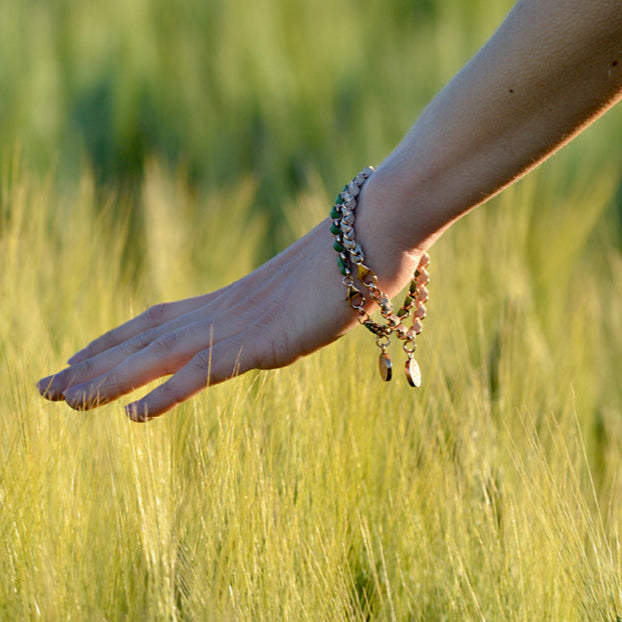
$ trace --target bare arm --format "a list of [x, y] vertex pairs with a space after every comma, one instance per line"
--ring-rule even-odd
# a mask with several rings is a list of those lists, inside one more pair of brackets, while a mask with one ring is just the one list
[[379, 238], [387, 241], [383, 249], [387, 256], [399, 249], [406, 252], [429, 244], [454, 220], [491, 197], [536, 166], [579, 133], [622, 97], [622, 3], [612, 0], [522, 0], [517, 4], [491, 39], [432, 101], [403, 140], [383, 163], [368, 190], [376, 202], [384, 204], [382, 212], [367, 210], [368, 229], [381, 232]]
[[[456, 218], [480, 204], [538, 164], [615, 103], [622, 95], [622, 4], [617, 0], [527, 0], [519, 1], [494, 36], [429, 105], [397, 148], [391, 153], [365, 187], [358, 210], [357, 233], [385, 292], [392, 295], [404, 286], [420, 256]], [[88, 408], [110, 401], [160, 376], [175, 374], [127, 410], [135, 421], [158, 416], [206, 386], [254, 368], [266, 369], [285, 365], [335, 340], [355, 324], [355, 317], [344, 300], [327, 220], [281, 254], [240, 281], [214, 293], [156, 307], [94, 341], [70, 360], [70, 367], [38, 382], [40, 392], [49, 399], [65, 399], [73, 408]]]

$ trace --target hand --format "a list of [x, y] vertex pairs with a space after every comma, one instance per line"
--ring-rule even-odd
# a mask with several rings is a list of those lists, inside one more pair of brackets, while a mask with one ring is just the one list
[[289, 248], [244, 278], [214, 293], [152, 307], [137, 317], [103, 335], [69, 359], [69, 368], [40, 380], [36, 386], [46, 399], [64, 400], [74, 409], [85, 410], [110, 402], [159, 377], [174, 374], [169, 379], [141, 399], [126, 406], [126, 414], [135, 421], [144, 421], [159, 416], [207, 386], [216, 384], [254, 368], [269, 369], [286, 365], [335, 340], [356, 323], [356, 316], [344, 300], [345, 291], [336, 265], [331, 236], [325, 221]]
[[269, 369], [286, 365], [336, 339], [353, 325], [356, 318], [345, 302], [327, 224], [323, 223], [288, 249], [242, 279], [211, 294], [152, 307], [140, 315], [95, 340], [69, 360], [70, 366], [59, 373], [42, 379], [36, 384], [42, 395], [51, 400], [64, 400], [73, 408], [83, 410], [105, 404], [157, 378], [172, 374], [171, 378], [144, 397], [126, 407], [127, 414], [135, 421], [143, 421], [161, 415], [208, 385], [213, 385], [254, 368]]

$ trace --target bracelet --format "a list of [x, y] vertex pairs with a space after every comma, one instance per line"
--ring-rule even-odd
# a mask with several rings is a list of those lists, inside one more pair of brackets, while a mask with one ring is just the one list
[[[400, 309], [395, 314], [390, 298], [377, 286], [377, 276], [365, 263], [365, 256], [361, 245], [357, 242], [354, 228], [357, 199], [364, 185], [374, 172], [374, 168], [370, 166], [364, 169], [345, 186], [336, 199], [330, 214], [332, 221], [330, 230], [334, 237], [333, 249], [338, 253], [337, 264], [342, 277], [342, 281], [347, 290], [346, 300], [352, 309], [356, 311], [358, 321], [376, 336], [376, 344], [381, 350], [379, 358], [379, 370], [383, 380], [388, 381], [392, 378], [392, 363], [386, 351], [392, 335], [403, 341], [402, 347], [407, 356], [405, 370], [408, 383], [415, 388], [421, 386], [421, 374], [419, 366], [414, 357], [416, 336], [422, 332], [422, 321], [426, 315], [425, 303], [428, 299], [427, 285], [430, 277], [426, 268], [429, 264], [429, 255], [424, 253], [413, 275], [408, 292]], [[373, 320], [365, 310], [366, 297], [363, 293], [363, 288], [369, 298], [378, 305], [384, 322], [380, 323]], [[413, 325], [408, 329], [403, 323], [410, 315]]]

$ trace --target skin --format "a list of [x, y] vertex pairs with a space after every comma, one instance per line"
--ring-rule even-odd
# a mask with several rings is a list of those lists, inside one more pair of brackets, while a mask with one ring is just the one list
[[[381, 165], [363, 189], [357, 210], [357, 236], [383, 290], [392, 297], [406, 285], [423, 252], [457, 219], [527, 173], [580, 132], [622, 97], [622, 4], [617, 0], [527, 0], [518, 2], [494, 35], [426, 108], [403, 140]], [[355, 315], [345, 301], [327, 219], [283, 252], [236, 283], [207, 295], [154, 306], [130, 321], [102, 335], [72, 357], [67, 368], [38, 382], [38, 389], [46, 399], [63, 400], [74, 409], [88, 409], [116, 399], [163, 375], [171, 377], [144, 397], [126, 406], [126, 414], [136, 422], [159, 416], [207, 386], [251, 370], [282, 367], [336, 340], [357, 324]], [[323, 292], [318, 306], [317, 292]]]

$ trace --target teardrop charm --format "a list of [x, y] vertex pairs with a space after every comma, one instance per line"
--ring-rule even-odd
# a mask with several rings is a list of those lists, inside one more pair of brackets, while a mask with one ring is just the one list
[[414, 357], [409, 357], [406, 362], [405, 368], [406, 376], [408, 382], [410, 386], [418, 388], [421, 386], [422, 382], [420, 367]]
[[390, 381], [392, 377], [392, 364], [389, 356], [383, 351], [379, 357], [379, 371], [381, 376], [384, 381]]

